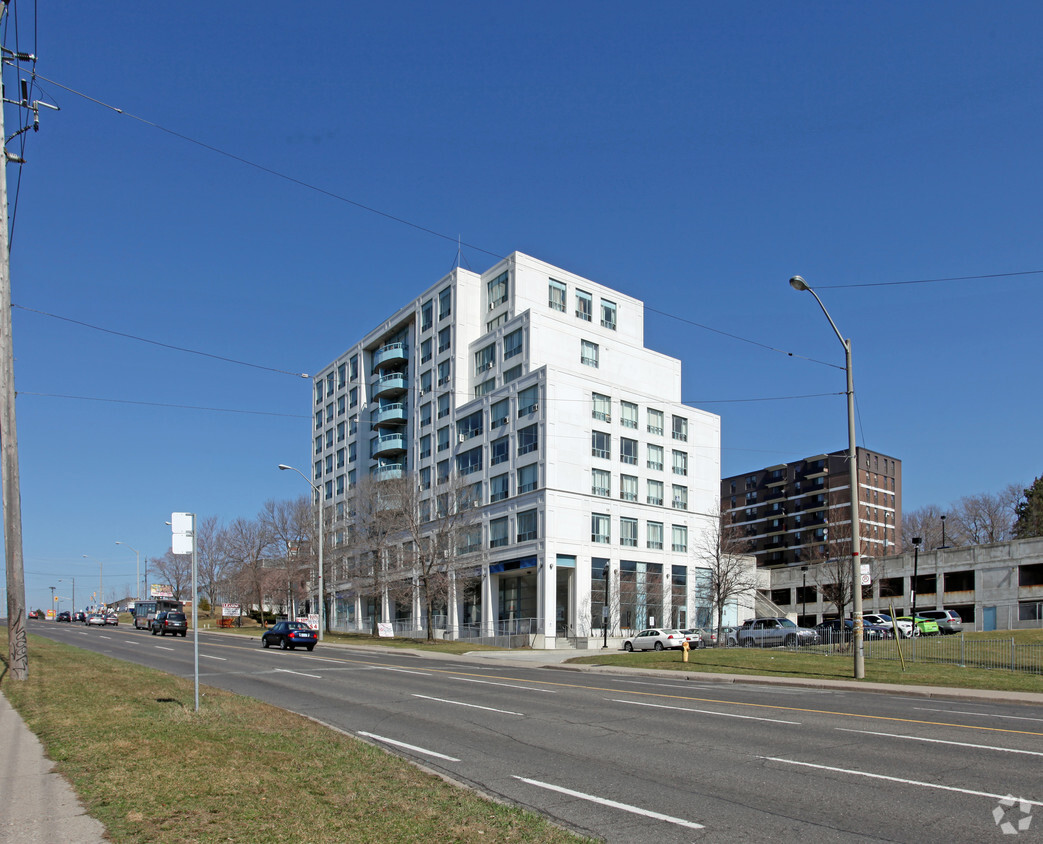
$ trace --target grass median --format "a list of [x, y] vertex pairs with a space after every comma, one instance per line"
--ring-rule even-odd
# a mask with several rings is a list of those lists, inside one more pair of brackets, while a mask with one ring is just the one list
[[[48, 754], [114, 842], [384, 842], [388, 841], [507, 842], [586, 842], [531, 813], [483, 798], [473, 791], [455, 786], [373, 746], [283, 710], [220, 690], [201, 686], [200, 712], [195, 712], [193, 682], [38, 637], [29, 636], [29, 680], [15, 682], [4, 672], [1, 690], [41, 740]], [[3, 654], [7, 653], [7, 628], [0, 632]]]

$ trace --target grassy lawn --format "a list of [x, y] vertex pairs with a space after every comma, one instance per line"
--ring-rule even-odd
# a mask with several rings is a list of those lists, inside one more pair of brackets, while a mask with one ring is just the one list
[[[43, 743], [47, 754], [74, 786], [92, 816], [102, 821], [114, 842], [394, 842], [403, 841], [490, 842], [567, 842], [586, 841], [551, 825], [541, 817], [489, 801], [468, 790], [458, 788], [372, 746], [282, 710], [219, 690], [201, 686], [200, 712], [194, 712], [193, 682], [29, 635], [29, 680], [0, 679], [3, 692]], [[7, 662], [7, 627], [0, 631], [0, 647]]]
[[[570, 663], [625, 666], [695, 672], [848, 680], [852, 679], [853, 663], [851, 651], [828, 653], [824, 650], [789, 651], [779, 648], [758, 649], [727, 648], [690, 651], [688, 664], [683, 662], [679, 651], [628, 653], [615, 651], [572, 659]], [[918, 662], [908, 661], [911, 643], [903, 639], [901, 643], [907, 658], [904, 671], [898, 656], [895, 642], [873, 643], [874, 652], [893, 658], [865, 659], [866, 682], [1034, 692], [1043, 692], [1043, 676], [1026, 672], [973, 667], [968, 660], [965, 666], [927, 661], [935, 648], [960, 653], [958, 637], [932, 637], [916, 641]], [[976, 653], [974, 643], [997, 642], [984, 647], [999, 665], [1009, 659], [1011, 638], [1019, 645], [1029, 645], [1043, 651], [1043, 630], [967, 633], [965, 655]]]

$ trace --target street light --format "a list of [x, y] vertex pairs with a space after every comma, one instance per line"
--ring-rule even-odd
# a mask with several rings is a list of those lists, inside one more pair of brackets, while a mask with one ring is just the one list
[[318, 637], [319, 641], [323, 641], [323, 631], [325, 626], [323, 554], [323, 535], [321, 493], [320, 487], [314, 483], [297, 468], [284, 464], [278, 464], [278, 470], [290, 470], [295, 472], [303, 478], [313, 490], [316, 499], [318, 555], [319, 626]]
[[803, 584], [802, 582], [803, 609], [802, 614], [803, 617], [800, 623], [802, 627], [807, 623], [806, 616], [806, 582], [807, 572], [809, 567], [806, 565], [801, 567]]
[[941, 515], [940, 518], [941, 522], [942, 536], [942, 541], [939, 549], [946, 549], [945, 534], [945, 525], [946, 515]]
[[57, 618], [54, 593], [57, 587], [54, 586], [47, 587], [51, 590], [52, 597], [51, 604], [51, 611], [54, 615], [55, 619]]
[[[75, 578], [70, 578], [72, 585], [72, 590], [71, 601], [72, 605], [71, 610], [74, 615], [76, 611], [75, 590]], [[63, 579], [58, 579], [58, 582], [63, 582]]]
[[116, 540], [115, 545], [123, 545], [136, 553], [136, 578], [135, 599], [140, 601], [141, 597], [140, 559], [140, 555], [139, 551], [126, 543]]
[[816, 300], [844, 348], [847, 385], [847, 406], [849, 447], [848, 452], [851, 511], [851, 577], [853, 608], [852, 612], [854, 648], [853, 658], [855, 679], [863, 679], [865, 675], [864, 664], [860, 550], [858, 488], [858, 476], [856, 446], [851, 340], [843, 337], [821, 300], [801, 276], [794, 276], [788, 282], [794, 290], [810, 292]]
[[[99, 600], [102, 605], [105, 604], [103, 588], [103, 566], [101, 561], [95, 560], [99, 566]], [[83, 558], [91, 560], [94, 559], [84, 553]]]
[[609, 621], [609, 600], [610, 566], [606, 563], [603, 569], [603, 577], [605, 584], [605, 595], [602, 615], [604, 639], [603, 649], [607, 649], [607, 637]]
[[912, 542], [914, 546], [914, 571], [911, 589], [911, 599], [912, 633], [915, 633], [917, 629], [916, 602], [916, 591], [918, 571], [918, 552], [922, 541], [922, 537], [913, 537]]

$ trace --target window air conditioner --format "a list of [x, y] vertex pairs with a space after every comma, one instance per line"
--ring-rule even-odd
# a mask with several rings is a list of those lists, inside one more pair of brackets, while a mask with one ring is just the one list
[[530, 407], [530, 412], [535, 412], [539, 410], [539, 404], [537, 403], [533, 403]]
[[458, 438], [458, 443], [462, 443], [466, 441], [467, 437], [465, 433], [459, 433]]

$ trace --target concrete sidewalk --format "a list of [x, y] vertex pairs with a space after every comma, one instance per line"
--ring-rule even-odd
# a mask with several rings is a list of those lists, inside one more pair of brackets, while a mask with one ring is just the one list
[[0, 792], [4, 808], [0, 815], [0, 841], [4, 844], [52, 844], [56, 842], [76, 842], [80, 844], [105, 844], [105, 828], [100, 822], [86, 814], [84, 807], [66, 779], [53, 770], [54, 764], [45, 756], [42, 745], [4, 695], [0, 693], [0, 745], [3, 749], [0, 765]]

